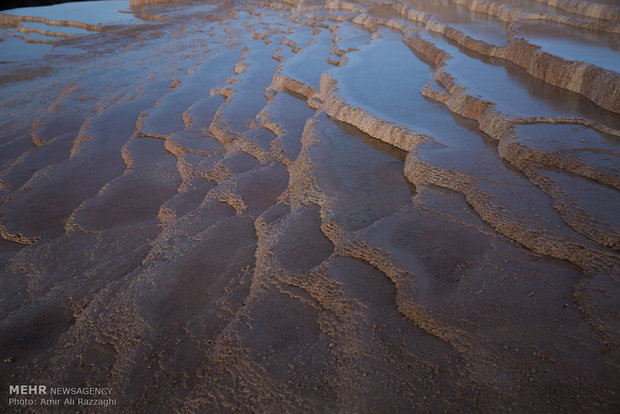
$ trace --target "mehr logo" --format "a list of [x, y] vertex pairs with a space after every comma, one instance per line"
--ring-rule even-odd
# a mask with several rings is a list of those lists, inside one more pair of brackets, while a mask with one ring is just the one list
[[43, 385], [9, 385], [9, 394], [12, 395], [8, 399], [9, 406], [19, 406], [23, 407], [28, 406], [71, 406], [75, 407], [88, 406], [101, 406], [106, 407], [118, 405], [116, 399], [109, 397], [112, 393], [112, 388], [97, 387], [50, 387]]
[[9, 394], [28, 395], [43, 395], [47, 394], [47, 387], [44, 385], [9, 385]]

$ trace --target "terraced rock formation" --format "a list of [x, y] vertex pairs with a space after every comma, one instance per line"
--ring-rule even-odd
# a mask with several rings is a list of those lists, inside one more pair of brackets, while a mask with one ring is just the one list
[[[129, 1], [98, 2], [93, 16], [78, 3], [0, 12], [0, 361], [0, 391], [12, 384], [44, 384], [51, 387], [110, 387], [118, 409], [131, 412], [614, 412], [620, 408], [618, 368], [620, 337], [620, 100], [618, 8], [609, 2], [520, 0], [274, 1]], [[47, 412], [47, 407], [19, 408], [25, 412]], [[73, 406], [69, 409], [97, 413], [95, 408]], [[2, 408], [13, 409], [3, 393]]]

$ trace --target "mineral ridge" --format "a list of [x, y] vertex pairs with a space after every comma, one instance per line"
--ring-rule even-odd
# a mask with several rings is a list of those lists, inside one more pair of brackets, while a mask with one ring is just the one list
[[[43, 384], [52, 387], [107, 387], [121, 412], [617, 412], [620, 408], [620, 208], [620, 9], [610, 0], [400, 0], [390, 1], [284, 0], [177, 1], [133, 0], [88, 2], [9, 10], [0, 14], [0, 358], [1, 406], [6, 409], [8, 385]], [[46, 412], [40, 405], [22, 411]]]

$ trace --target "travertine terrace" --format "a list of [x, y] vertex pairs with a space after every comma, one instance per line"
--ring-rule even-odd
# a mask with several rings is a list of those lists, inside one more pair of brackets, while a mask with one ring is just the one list
[[[620, 10], [614, 1], [557, 0], [225, 1], [166, 2], [133, 0], [67, 4], [1, 12], [0, 84], [0, 406], [5, 407], [8, 384], [112, 387], [119, 412], [616, 412], [620, 410], [620, 76]], [[45, 406], [22, 410], [45, 413]]]

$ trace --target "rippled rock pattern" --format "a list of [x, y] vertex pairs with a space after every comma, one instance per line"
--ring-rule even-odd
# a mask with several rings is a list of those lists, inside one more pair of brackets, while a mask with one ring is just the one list
[[0, 339], [2, 391], [11, 383], [112, 387], [119, 407], [136, 412], [615, 412], [620, 408], [618, 370], [620, 335], [620, 145], [619, 10], [613, 1], [552, 0], [412, 0], [347, 2], [330, 0], [160, 2], [133, 0], [70, 4], [3, 12], [0, 48]]

